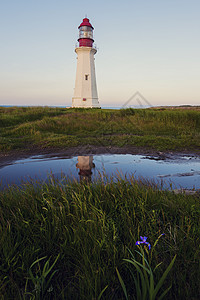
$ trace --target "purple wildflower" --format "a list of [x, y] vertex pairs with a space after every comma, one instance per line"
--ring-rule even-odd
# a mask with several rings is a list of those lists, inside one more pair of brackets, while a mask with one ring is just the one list
[[143, 244], [148, 245], [150, 251], [151, 247], [150, 243], [147, 242], [147, 237], [143, 236], [145, 237], [140, 236], [141, 241], [137, 241], [136, 244], [137, 245]]

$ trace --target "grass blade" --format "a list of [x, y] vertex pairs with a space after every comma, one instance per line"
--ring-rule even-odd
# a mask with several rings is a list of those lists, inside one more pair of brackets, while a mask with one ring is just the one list
[[172, 267], [175, 261], [176, 257], [176, 255], [175, 255], [168, 267], [163, 274], [161, 278], [155, 288], [153, 295], [153, 299], [156, 299], [156, 296], [164, 281]]
[[124, 292], [125, 298], [126, 296], [126, 300], [128, 300], [128, 297], [126, 288], [123, 280], [117, 268], [116, 267], [116, 271], [121, 285]]
[[98, 297], [97, 300], [100, 300], [103, 294], [108, 287], [108, 284], [101, 292]]

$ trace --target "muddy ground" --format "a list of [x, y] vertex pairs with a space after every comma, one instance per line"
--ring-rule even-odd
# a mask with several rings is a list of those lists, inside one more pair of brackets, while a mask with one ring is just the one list
[[138, 147], [128, 146], [120, 148], [121, 147], [105, 147], [101, 146], [101, 147], [87, 145], [85, 146], [81, 146], [72, 148], [60, 149], [55, 148], [47, 149], [38, 149], [26, 150], [26, 149], [19, 151], [19, 150], [6, 153], [0, 153], [0, 167], [7, 165], [11, 163], [16, 160], [27, 158], [32, 156], [36, 156], [41, 155], [47, 158], [55, 157], [63, 158], [67, 158], [75, 156], [93, 155], [106, 154], [125, 154], [144, 155], [152, 159], [158, 160], [177, 159], [181, 156], [188, 156], [193, 157], [200, 158], [200, 151], [163, 151], [163, 152], [150, 149], [142, 147]]

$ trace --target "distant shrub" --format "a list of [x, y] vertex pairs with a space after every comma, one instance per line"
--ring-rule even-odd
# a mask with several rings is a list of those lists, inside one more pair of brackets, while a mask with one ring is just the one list
[[122, 117], [131, 115], [135, 115], [135, 109], [131, 108], [126, 108], [128, 109], [120, 109], [120, 114]]

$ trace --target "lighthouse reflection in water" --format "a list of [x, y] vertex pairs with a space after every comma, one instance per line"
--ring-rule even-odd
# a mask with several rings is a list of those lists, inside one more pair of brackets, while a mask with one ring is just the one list
[[79, 169], [79, 173], [80, 181], [91, 182], [92, 173], [92, 169], [95, 168], [95, 164], [93, 162], [93, 156], [78, 156], [78, 163], [76, 164], [76, 168]]

